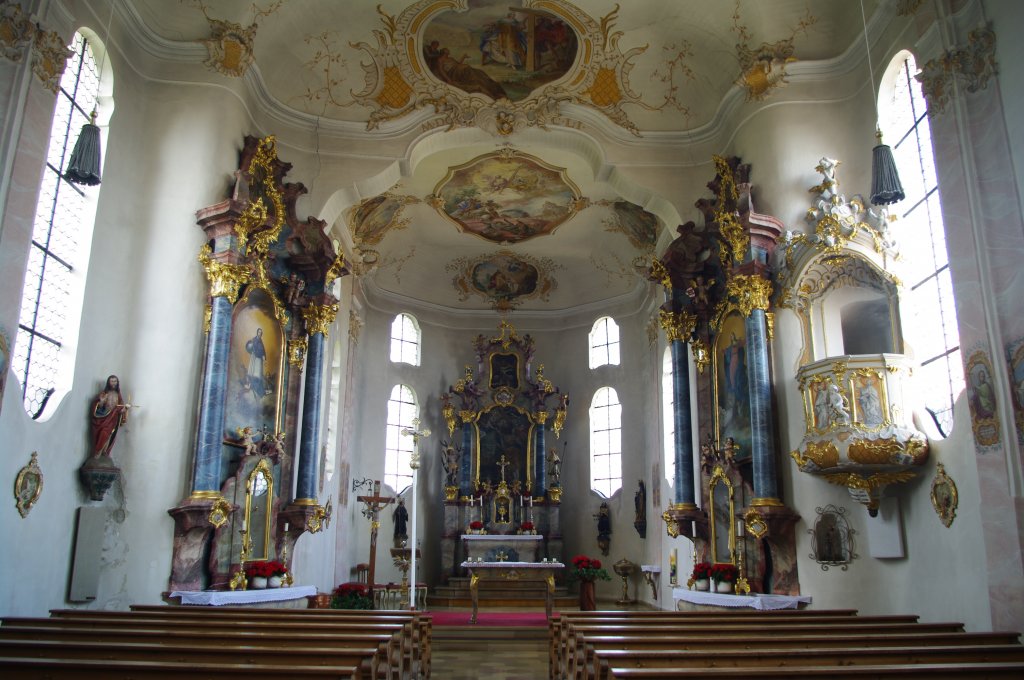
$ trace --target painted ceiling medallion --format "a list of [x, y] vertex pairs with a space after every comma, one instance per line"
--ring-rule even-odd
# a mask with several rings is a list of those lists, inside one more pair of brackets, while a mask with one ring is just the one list
[[[369, 131], [418, 109], [430, 107], [438, 114], [424, 128], [477, 126], [505, 136], [525, 127], [546, 127], [549, 123], [581, 128], [581, 122], [565, 118], [560, 108], [567, 102], [595, 108], [616, 124], [639, 136], [638, 129], [621, 108], [624, 103], [644, 105], [630, 87], [628, 78], [633, 59], [648, 49], [646, 45], [623, 52], [617, 46], [623, 32], [613, 30], [619, 5], [598, 22], [566, 0], [521, 0], [521, 5], [502, 0], [419, 0], [393, 17], [378, 7], [384, 29], [374, 31], [375, 43], [352, 43], [370, 58], [361, 63], [364, 71], [364, 89], [350, 92], [355, 101], [372, 109], [367, 125]], [[308, 91], [307, 100], [342, 107], [353, 103], [340, 93], [342, 82], [330, 75], [330, 65], [342, 59], [336, 45], [324, 35], [307, 37], [307, 43], [321, 45], [308, 64], [317, 66], [326, 82]]]
[[653, 250], [657, 242], [658, 234], [661, 226], [658, 217], [636, 204], [621, 199], [596, 201], [593, 205], [609, 208], [612, 213], [612, 217], [604, 222], [608, 230], [624, 234], [634, 247], [646, 251]]
[[557, 288], [557, 282], [552, 275], [553, 270], [562, 268], [546, 257], [538, 259], [504, 250], [495, 253], [472, 258], [460, 258], [449, 263], [445, 270], [456, 273], [452, 283], [459, 294], [460, 301], [465, 301], [472, 295], [483, 297], [491, 301], [496, 311], [507, 311], [513, 309], [527, 299], [538, 298], [543, 301], [548, 301], [550, 293]]
[[421, 202], [416, 197], [396, 195], [389, 191], [364, 200], [351, 212], [349, 219], [349, 227], [355, 243], [361, 246], [370, 246], [378, 244], [384, 237], [388, 231], [403, 229], [409, 224], [409, 219], [403, 217], [402, 213], [405, 206]]
[[483, 155], [459, 166], [452, 167], [427, 200], [458, 226], [461, 231], [474, 234], [495, 243], [508, 244], [520, 243], [534, 237], [551, 234], [561, 224], [586, 206], [586, 200], [580, 196], [579, 190], [566, 175], [565, 169], [549, 165], [538, 158], [508, 149]]

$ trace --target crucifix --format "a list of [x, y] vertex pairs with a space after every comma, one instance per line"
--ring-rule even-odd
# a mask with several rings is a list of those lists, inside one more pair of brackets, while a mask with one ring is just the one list
[[501, 481], [506, 482], [505, 476], [506, 474], [506, 469], [511, 463], [503, 453], [495, 464], [501, 468]]
[[417, 486], [418, 470], [420, 466], [418, 447], [419, 439], [430, 436], [431, 431], [425, 428], [421, 430], [419, 418], [413, 418], [411, 428], [403, 428], [400, 433], [413, 439], [413, 450], [409, 464], [412, 471], [411, 502], [411, 526], [410, 567], [410, 581], [411, 585], [410, 598], [410, 610], [416, 610], [416, 594], [417, 582], [416, 578], [417, 538], [417, 521], [416, 517], [417, 501]]
[[380, 495], [381, 482], [377, 480], [373, 482], [373, 496], [358, 496], [357, 500], [365, 504], [362, 514], [371, 521], [371, 536], [368, 581], [368, 589], [372, 600], [375, 582], [375, 565], [377, 537], [379, 525], [379, 510], [394, 501], [394, 497], [384, 497]]

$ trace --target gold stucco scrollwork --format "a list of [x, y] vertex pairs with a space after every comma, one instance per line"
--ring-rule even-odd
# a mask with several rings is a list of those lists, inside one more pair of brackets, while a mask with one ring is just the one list
[[662, 513], [662, 518], [666, 525], [666, 531], [668, 536], [672, 538], [676, 538], [679, 536], [678, 525], [667, 510]]
[[237, 299], [241, 286], [248, 282], [251, 276], [251, 269], [246, 265], [238, 265], [220, 262], [211, 257], [212, 250], [208, 244], [200, 249], [198, 259], [205, 271], [210, 283], [210, 296], [215, 297], [225, 297], [233, 304]]
[[311, 336], [317, 333], [321, 334], [326, 338], [328, 335], [328, 331], [336, 316], [339, 308], [337, 303], [322, 305], [310, 304], [302, 309], [302, 315], [305, 322], [307, 333]]
[[701, 338], [695, 338], [690, 343], [693, 359], [699, 373], [702, 375], [710, 363], [710, 353], [707, 343]]
[[677, 340], [688, 341], [696, 328], [697, 318], [695, 314], [685, 311], [676, 313], [663, 310], [659, 310], [659, 323], [666, 333], [666, 337], [669, 342]]
[[766, 321], [767, 339], [770, 341], [774, 339], [775, 316], [775, 312], [765, 312]]
[[941, 461], [937, 466], [937, 471], [931, 485], [930, 498], [934, 508], [944, 526], [949, 528], [955, 519], [958, 503], [958, 493], [956, 485], [952, 478], [948, 476]]
[[231, 512], [231, 504], [226, 501], [223, 497], [218, 497], [211, 507], [208, 517], [209, 523], [217, 530], [226, 523]]
[[327, 510], [322, 506], [318, 504], [313, 507], [313, 511], [309, 516], [307, 522], [307, 528], [311, 534], [319, 533], [324, 528], [324, 521], [327, 516]]
[[652, 258], [650, 267], [649, 269], [651, 277], [655, 278], [667, 290], [672, 290], [672, 285], [671, 278], [668, 271], [662, 262], [655, 258]]
[[325, 289], [330, 287], [335, 280], [347, 274], [348, 272], [345, 259], [344, 252], [339, 251], [334, 261], [333, 261], [326, 274], [324, 283]]
[[15, 481], [14, 494], [18, 511], [22, 518], [26, 518], [41, 494], [43, 486], [43, 476], [38, 464], [38, 452], [32, 452], [29, 463], [20, 469]]
[[287, 343], [288, 363], [292, 366], [300, 368], [304, 362], [308, 346], [308, 339], [305, 337], [299, 337], [301, 338], [289, 339]]
[[772, 284], [768, 279], [755, 275], [736, 275], [728, 280], [726, 286], [727, 295], [736, 298], [738, 310], [745, 317], [749, 316], [755, 309], [768, 310], [772, 291]]

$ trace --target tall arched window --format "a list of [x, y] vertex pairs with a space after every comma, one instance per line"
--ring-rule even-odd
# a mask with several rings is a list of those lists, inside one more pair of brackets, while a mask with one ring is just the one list
[[602, 387], [595, 394], [589, 411], [590, 421], [590, 456], [591, 488], [608, 498], [622, 486], [621, 459], [621, 407], [615, 390], [610, 387]]
[[602, 317], [596, 321], [589, 335], [590, 369], [605, 365], [619, 365], [619, 329], [614, 320], [609, 317]]
[[412, 389], [405, 385], [399, 384], [394, 387], [387, 404], [387, 416], [384, 482], [399, 494], [412, 484], [412, 472], [409, 465], [414, 448], [413, 438], [401, 435], [403, 429], [413, 427], [413, 420], [418, 417], [418, 406]]
[[665, 463], [665, 476], [670, 486], [674, 485], [675, 473], [675, 452], [674, 435], [675, 429], [673, 367], [670, 346], [665, 351], [663, 356], [661, 389], [662, 396], [663, 432], [663, 443]]
[[926, 406], [933, 415], [943, 434], [951, 432], [953, 402], [964, 387], [959, 335], [930, 129], [925, 101], [920, 84], [914, 77], [918, 72], [913, 56], [907, 51], [894, 57], [886, 73], [880, 105], [880, 122], [885, 138], [892, 146], [906, 197], [895, 209], [899, 219], [895, 225], [905, 261], [904, 277], [908, 294], [901, 305], [905, 338], [921, 365], [915, 376]]
[[70, 183], [62, 177], [81, 129], [95, 109], [99, 95], [100, 75], [90, 42], [79, 32], [68, 47], [75, 53], [68, 59], [57, 96], [45, 166], [40, 188], [24, 286], [12, 367], [22, 387], [23, 407], [33, 419], [48, 416], [63, 394], [70, 389], [81, 306], [95, 214], [95, 190]]
[[414, 317], [404, 313], [396, 316], [391, 327], [391, 337], [390, 358], [391, 362], [400, 362], [418, 366], [420, 362], [420, 331]]

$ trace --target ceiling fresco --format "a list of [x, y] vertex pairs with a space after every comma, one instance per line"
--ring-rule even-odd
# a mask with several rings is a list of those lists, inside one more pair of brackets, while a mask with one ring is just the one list
[[538, 158], [509, 149], [478, 157], [461, 166], [451, 168], [428, 200], [463, 231], [496, 243], [506, 244], [519, 243], [535, 237], [549, 234], [586, 204], [578, 189], [566, 175], [564, 169], [548, 165]]
[[467, 301], [471, 294], [487, 299], [496, 311], [506, 311], [514, 308], [531, 298], [538, 298], [542, 301], [547, 301], [550, 295], [557, 287], [557, 281], [551, 273], [561, 267], [549, 258], [536, 258], [518, 255], [506, 249], [493, 254], [488, 254], [473, 258], [460, 258], [449, 263], [445, 269], [456, 274], [452, 281], [461, 301]]

